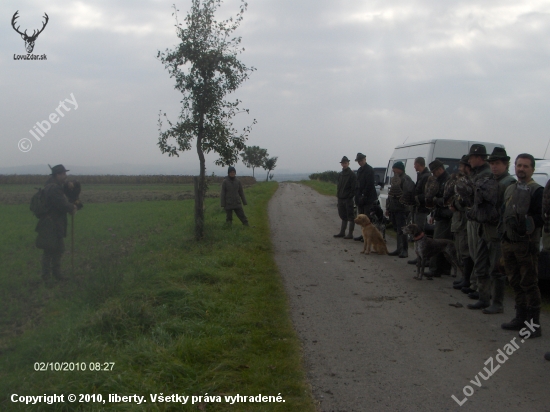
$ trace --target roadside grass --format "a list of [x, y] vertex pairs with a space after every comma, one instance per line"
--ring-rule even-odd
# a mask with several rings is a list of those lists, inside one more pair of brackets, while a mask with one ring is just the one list
[[[87, 205], [76, 217], [77, 248], [74, 276], [68, 281], [46, 289], [40, 280], [39, 253], [34, 247], [34, 223], [27, 206], [0, 206], [0, 223], [7, 231], [0, 242], [0, 255], [10, 257], [0, 272], [1, 313], [0, 368], [0, 410], [31, 410], [9, 401], [11, 393], [30, 395], [53, 394], [102, 394], [105, 400], [109, 393], [146, 396], [148, 404], [41, 404], [37, 410], [145, 410], [158, 411], [189, 410], [226, 411], [314, 411], [315, 407], [302, 368], [300, 343], [291, 325], [286, 296], [272, 256], [266, 203], [277, 188], [277, 183], [258, 183], [245, 191], [249, 205], [244, 209], [253, 227], [243, 227], [236, 217], [231, 228], [225, 225], [225, 215], [217, 199], [206, 199], [206, 235], [202, 242], [193, 241], [193, 201], [160, 201]], [[150, 402], [149, 394], [196, 395], [237, 395], [282, 395], [286, 403], [212, 403], [189, 405]], [[34, 371], [35, 362], [86, 362], [86, 371]], [[97, 362], [101, 367], [113, 370], [90, 371], [90, 363]], [[70, 257], [67, 253], [62, 265], [70, 270]]]
[[312, 188], [321, 194], [331, 196], [336, 196], [336, 184], [328, 182], [323, 181], [311, 180], [303, 180], [297, 183], [303, 184]]

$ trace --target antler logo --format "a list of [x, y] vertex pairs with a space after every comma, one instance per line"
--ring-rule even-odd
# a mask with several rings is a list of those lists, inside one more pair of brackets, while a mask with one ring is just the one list
[[39, 31], [33, 30], [33, 35], [29, 36], [27, 34], [27, 30], [24, 32], [19, 31], [19, 26], [15, 28], [16, 20], [18, 17], [18, 11], [16, 11], [12, 18], [11, 24], [15, 31], [19, 33], [25, 42], [25, 47], [28, 54], [32, 53], [34, 48], [35, 42], [39, 34], [43, 31], [47, 24], [49, 20], [48, 14], [44, 13], [45, 23], [44, 21], [43, 26]]

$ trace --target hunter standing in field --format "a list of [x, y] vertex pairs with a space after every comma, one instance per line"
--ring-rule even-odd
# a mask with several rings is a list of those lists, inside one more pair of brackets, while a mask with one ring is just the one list
[[61, 272], [61, 258], [64, 251], [65, 251], [64, 240], [67, 234], [67, 213], [74, 215], [77, 210], [77, 206], [69, 202], [64, 193], [63, 184], [67, 177], [65, 168], [62, 164], [54, 166], [51, 170], [51, 176], [46, 183], [44, 188], [45, 204], [48, 211], [43, 215], [39, 217], [39, 221], [35, 230], [38, 234], [36, 241], [37, 248], [43, 249], [42, 266], [42, 277], [45, 282], [48, 282], [52, 274], [55, 279], [60, 280], [65, 279]]
[[[354, 197], [356, 192], [357, 180], [356, 174], [351, 169], [349, 166], [350, 160], [344, 155], [341, 161], [342, 171], [338, 176], [337, 190], [338, 206], [338, 213], [341, 220], [341, 231], [333, 237], [342, 237], [345, 239], [353, 239], [353, 233], [355, 224], [354, 203]], [[349, 221], [349, 228], [348, 235], [345, 235], [345, 231]]]
[[[221, 187], [221, 206], [226, 210], [226, 223], [232, 224], [233, 210], [244, 226], [249, 226], [248, 220], [245, 214], [242, 206], [247, 204], [243, 189], [242, 184], [236, 177], [236, 170], [232, 165], [228, 169], [228, 175], [224, 180]], [[242, 204], [240, 203], [242, 198]]]

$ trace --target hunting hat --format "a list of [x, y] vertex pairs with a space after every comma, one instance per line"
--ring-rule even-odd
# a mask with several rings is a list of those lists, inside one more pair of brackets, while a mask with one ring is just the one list
[[506, 150], [503, 148], [499, 147], [495, 147], [490, 155], [487, 160], [488, 162], [500, 160], [507, 162], [511, 159], [510, 158], [507, 154]]
[[65, 168], [62, 164], [60, 164], [53, 167], [50, 167], [52, 176], [66, 172], [70, 171], [66, 169]]
[[469, 155], [484, 156], [488, 156], [486, 149], [486, 147], [482, 144], [473, 144], [470, 148]]
[[471, 166], [468, 161], [469, 159], [469, 155], [463, 155], [459, 162], [459, 163], [467, 166]]
[[343, 156], [341, 162], [339, 163], [343, 163], [345, 162], [349, 163], [351, 161], [346, 157], [348, 156]]
[[231, 172], [235, 172], [236, 174], [236, 170], [235, 167], [231, 166], [229, 166], [228, 169], [228, 176]]
[[404, 166], [403, 162], [399, 161], [393, 164], [392, 168], [394, 168], [404, 171], [405, 169], [405, 164]]
[[436, 170], [441, 167], [444, 168], [444, 165], [440, 160], [436, 159], [430, 163], [429, 166], [430, 170], [432, 173]]
[[359, 152], [359, 154], [358, 152], [355, 160], [355, 161], [359, 161], [359, 160], [367, 158], [365, 157], [367, 156], [363, 154]]

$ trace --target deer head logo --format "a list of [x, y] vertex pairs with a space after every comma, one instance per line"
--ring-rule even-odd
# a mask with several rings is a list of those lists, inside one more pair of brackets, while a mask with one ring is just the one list
[[27, 30], [24, 32], [19, 31], [19, 26], [15, 28], [16, 20], [18, 17], [18, 11], [16, 11], [12, 18], [11, 24], [15, 31], [20, 34], [25, 42], [25, 46], [27, 53], [32, 53], [34, 46], [36, 40], [39, 34], [43, 31], [47, 24], [49, 20], [48, 14], [44, 13], [45, 23], [44, 21], [43, 26], [39, 31], [33, 30], [33, 35], [29, 36], [27, 34]]

